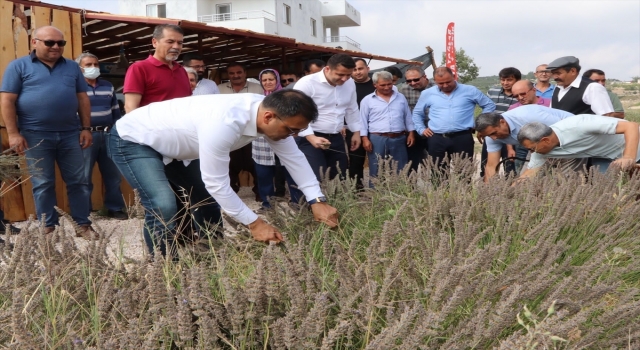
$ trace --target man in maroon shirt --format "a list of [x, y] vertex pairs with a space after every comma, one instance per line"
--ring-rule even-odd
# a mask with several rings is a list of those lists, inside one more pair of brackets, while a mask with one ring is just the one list
[[191, 90], [187, 73], [181, 65], [175, 62], [180, 54], [183, 43], [183, 31], [178, 25], [163, 24], [155, 27], [151, 41], [156, 51], [145, 60], [136, 62], [130, 66], [125, 77], [124, 87], [125, 101], [125, 109], [127, 113], [139, 107], [153, 103], [191, 95]]
[[[183, 31], [179, 26], [167, 24], [156, 25], [153, 33], [152, 42], [155, 52], [145, 60], [136, 62], [130, 66], [125, 77], [124, 89], [125, 99], [125, 111], [128, 113], [135, 109], [149, 104], [192, 95], [188, 74], [182, 66], [176, 62], [183, 46]], [[207, 191], [201, 177], [199, 160], [194, 160], [187, 162], [180, 160], [173, 160], [165, 165], [165, 172], [170, 173], [181, 180], [172, 184], [174, 191], [178, 197], [177, 201], [179, 209], [177, 231], [186, 232], [187, 239], [193, 238], [198, 246], [205, 245], [202, 249], [207, 250], [208, 234], [214, 234], [218, 237], [222, 226], [222, 219], [219, 206]], [[195, 222], [193, 237], [188, 233]], [[191, 214], [183, 215], [190, 209]], [[185, 203], [190, 203], [189, 209]]]

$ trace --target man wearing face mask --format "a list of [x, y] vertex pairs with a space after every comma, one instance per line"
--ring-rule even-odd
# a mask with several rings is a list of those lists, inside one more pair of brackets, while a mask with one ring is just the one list
[[[87, 94], [91, 105], [91, 130], [94, 144], [83, 150], [84, 160], [84, 171], [91, 191], [93, 190], [92, 177], [93, 169], [97, 161], [105, 187], [104, 205], [107, 209], [107, 216], [120, 220], [125, 220], [129, 217], [123, 210], [125, 205], [120, 188], [121, 174], [111, 159], [107, 156], [106, 143], [106, 134], [109, 130], [121, 116], [113, 85], [104, 79], [98, 79], [100, 72], [98, 57], [90, 53], [83, 53], [75, 59], [82, 71], [88, 86]], [[89, 204], [91, 208], [91, 200]]]

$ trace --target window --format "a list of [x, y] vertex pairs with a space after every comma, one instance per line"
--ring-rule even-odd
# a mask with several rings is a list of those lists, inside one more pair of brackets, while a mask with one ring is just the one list
[[231, 6], [230, 2], [225, 4], [216, 4], [216, 21], [226, 21], [231, 20]]
[[284, 23], [290, 25], [291, 23], [291, 9], [289, 5], [283, 4], [284, 8], [283, 14], [284, 16]]
[[166, 18], [166, 4], [154, 4], [150, 5], [146, 5], [146, 13], [147, 17], [151, 17]]
[[310, 19], [311, 31], [311, 35], [315, 37], [317, 36], [316, 24], [316, 20], [312, 18]]

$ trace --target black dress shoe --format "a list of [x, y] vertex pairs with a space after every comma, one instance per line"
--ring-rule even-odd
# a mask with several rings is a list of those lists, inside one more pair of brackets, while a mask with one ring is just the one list
[[115, 210], [108, 210], [107, 213], [107, 217], [112, 218], [119, 220], [126, 220], [128, 219], [128, 215], [123, 211], [121, 210], [113, 211]]
[[1, 223], [0, 224], [0, 234], [9, 234], [13, 235], [18, 234], [22, 231], [20, 229], [8, 223], [3, 222]]

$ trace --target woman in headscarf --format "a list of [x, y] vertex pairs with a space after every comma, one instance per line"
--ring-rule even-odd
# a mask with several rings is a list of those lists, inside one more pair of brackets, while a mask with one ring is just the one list
[[[281, 165], [279, 159], [274, 154], [266, 140], [262, 137], [252, 141], [252, 156], [255, 162], [255, 168], [257, 176], [259, 194], [262, 200], [262, 206], [260, 212], [271, 207], [269, 199], [277, 194], [282, 197], [285, 195], [284, 182], [285, 176], [289, 178], [285, 168]], [[274, 69], [265, 69], [259, 73], [259, 80], [264, 92], [265, 96], [282, 89], [279, 73]], [[275, 176], [279, 171], [284, 176]], [[275, 187], [278, 187], [278, 192], [274, 186], [274, 182], [276, 182]]]

